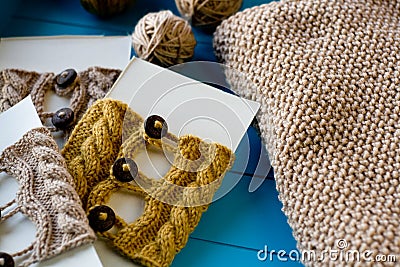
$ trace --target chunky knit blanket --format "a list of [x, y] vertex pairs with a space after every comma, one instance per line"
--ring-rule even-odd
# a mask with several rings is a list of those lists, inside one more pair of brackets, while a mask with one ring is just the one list
[[[395, 255], [398, 262], [379, 262], [385, 265], [400, 265], [400, 86], [400, 1], [346, 0], [331, 1], [317, 0], [276, 2], [248, 9], [229, 18], [220, 25], [214, 36], [214, 45], [217, 57], [228, 66], [227, 77], [233, 88], [240, 95], [260, 102], [263, 106], [257, 116], [263, 138], [275, 171], [276, 184], [280, 200], [301, 252], [311, 250], [316, 253], [316, 258], [302, 261], [308, 265], [320, 266], [357, 265], [376, 265], [380, 255]], [[322, 252], [336, 250], [344, 254], [343, 259], [333, 259]], [[357, 251], [360, 259], [348, 257], [351, 251]]]

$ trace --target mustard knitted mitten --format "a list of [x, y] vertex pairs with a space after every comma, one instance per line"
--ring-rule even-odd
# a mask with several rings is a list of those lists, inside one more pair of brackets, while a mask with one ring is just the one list
[[318, 258], [305, 263], [313, 266], [342, 265], [354, 265], [356, 261], [330, 261], [324, 251], [334, 250], [344, 252], [358, 251], [359, 255], [371, 251], [370, 258], [360, 260], [364, 266], [377, 264], [373, 261], [378, 254], [395, 255], [400, 261], [400, 122], [400, 40], [400, 1], [346, 0], [329, 1], [321, 0], [309, 0], [289, 1], [285, 0], [251, 8], [236, 14], [222, 23], [214, 34], [214, 46], [217, 57], [232, 70], [226, 73], [232, 88], [242, 96], [258, 101], [262, 106], [257, 116], [264, 141], [275, 172], [276, 184], [283, 207], [301, 252], [313, 250]]
[[[234, 155], [229, 149], [222, 145], [214, 143], [206, 143], [197, 137], [189, 135], [177, 137], [167, 132], [167, 123], [160, 116], [151, 116], [145, 121], [125, 104], [116, 100], [104, 99], [96, 102], [86, 113], [73, 132], [62, 152], [67, 162], [68, 167], [74, 177], [77, 189], [84, 203], [92, 228], [100, 235], [109, 239], [115, 248], [134, 261], [146, 266], [169, 266], [175, 256], [185, 245], [190, 234], [198, 224], [202, 214], [208, 207], [225, 174], [233, 163]], [[146, 203], [144, 212], [134, 223], [127, 223], [110, 208], [107, 204], [111, 194], [119, 190], [124, 190], [143, 197]], [[160, 179], [154, 179], [145, 175], [134, 161], [136, 154], [149, 149], [173, 155], [170, 170]]]

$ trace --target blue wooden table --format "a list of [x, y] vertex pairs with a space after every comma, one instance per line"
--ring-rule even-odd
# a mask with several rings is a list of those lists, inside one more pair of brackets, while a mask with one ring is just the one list
[[[269, 169], [269, 163], [264, 149], [255, 129], [250, 126], [236, 154], [237, 158], [235, 165], [225, 178], [223, 186], [230, 186], [230, 181], [238, 181], [231, 191], [220, 199], [212, 203], [208, 210], [204, 215], [198, 227], [192, 234], [187, 245], [176, 257], [172, 266], [301, 266], [300, 262], [292, 261], [289, 253], [297, 248], [286, 219], [282, 212], [272, 173]], [[138, 20], [147, 13], [168, 9], [179, 15], [173, 0], [139, 0], [126, 12], [118, 16], [105, 20], [100, 19], [86, 12], [81, 6], [79, 0], [2, 0], [0, 10], [0, 29], [1, 37], [24, 36], [79, 35], [127, 35], [131, 33]], [[212, 34], [194, 29], [197, 44], [193, 61], [215, 61], [212, 45]], [[244, 0], [242, 9], [267, 2], [269, 0]], [[253, 192], [248, 188], [251, 182], [264, 182]], [[283, 256], [278, 257], [278, 250], [285, 250]], [[266, 246], [268, 253], [264, 253]]]

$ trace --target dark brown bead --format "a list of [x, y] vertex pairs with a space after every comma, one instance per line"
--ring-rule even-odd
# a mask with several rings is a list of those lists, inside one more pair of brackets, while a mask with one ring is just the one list
[[65, 70], [56, 76], [56, 83], [59, 87], [64, 88], [65, 88], [72, 84], [75, 80], [77, 76], [77, 72], [73, 69], [67, 69]]
[[14, 267], [15, 265], [15, 263], [11, 255], [8, 254], [3, 252], [0, 252], [0, 266], [3, 267]]
[[161, 116], [155, 115], [151, 115], [145, 120], [144, 125], [145, 131], [147, 135], [151, 138], [158, 139], [160, 139], [166, 135], [168, 131], [168, 126], [166, 122]]
[[93, 230], [97, 232], [103, 232], [107, 231], [112, 228], [115, 223], [116, 217], [114, 211], [109, 207], [105, 205], [99, 205], [101, 206], [96, 206], [90, 210], [88, 217], [89, 223]]
[[73, 123], [74, 119], [74, 112], [69, 108], [62, 108], [55, 113], [52, 118], [52, 123], [56, 128], [61, 129], [63, 130], [68, 128]]
[[128, 158], [118, 158], [114, 163], [112, 169], [113, 174], [116, 178], [118, 180], [122, 182], [129, 182], [133, 180], [137, 177], [138, 173], [138, 169], [137, 165], [132, 159]]

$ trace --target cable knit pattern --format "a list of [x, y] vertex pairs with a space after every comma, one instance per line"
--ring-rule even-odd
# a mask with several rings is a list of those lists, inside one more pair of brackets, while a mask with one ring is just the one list
[[[232, 86], [240, 95], [260, 102], [262, 106], [257, 116], [264, 141], [268, 150], [275, 175], [279, 196], [300, 251], [315, 250], [320, 257], [323, 250], [338, 250], [338, 240], [343, 239], [349, 244], [344, 251], [357, 250], [361, 253], [367, 250], [373, 251], [372, 259], [376, 254], [397, 255], [397, 263], [359, 262], [360, 266], [383, 264], [398, 266], [400, 259], [400, 184], [399, 180], [400, 152], [400, 125], [399, 121], [400, 103], [400, 49], [400, 1], [301, 0], [276, 2], [252, 8], [236, 14], [222, 23], [213, 36], [216, 56], [231, 69], [227, 71], [227, 77]], [[341, 261], [328, 262], [326, 256], [324, 261], [305, 262], [311, 266], [324, 266], [357, 265], [356, 261], [345, 262]]]
[[[94, 186], [108, 177], [110, 168], [116, 159], [122, 142], [124, 117], [127, 111], [127, 105], [109, 99], [105, 99], [98, 102], [88, 110], [82, 119], [77, 125], [71, 135], [61, 152], [67, 163], [68, 169], [74, 180], [75, 188], [82, 201], [85, 208], [86, 208], [87, 199]], [[131, 127], [124, 127], [128, 129]]]
[[[65, 88], [59, 87], [56, 83], [56, 74], [52, 73], [40, 73], [17, 69], [7, 69], [0, 71], [0, 112], [3, 112], [16, 104], [30, 94], [43, 124], [49, 118], [53, 116], [54, 112], [44, 110], [44, 99], [47, 92], [53, 90], [59, 96], [70, 98], [70, 108], [74, 111], [75, 117], [74, 124], [64, 131], [68, 135], [77, 121], [81, 118], [84, 113], [96, 100], [104, 97], [118, 77], [121, 71], [116, 69], [109, 69], [98, 67], [91, 67], [86, 70], [78, 73], [77, 77], [74, 82]], [[61, 130], [54, 127], [50, 127], [51, 130]]]
[[[186, 245], [189, 235], [197, 225], [203, 213], [211, 202], [214, 194], [221, 183], [222, 179], [233, 163], [234, 156], [228, 148], [219, 144], [203, 142], [200, 138], [189, 135], [178, 138], [169, 133], [161, 140], [151, 138], [146, 135], [143, 125], [143, 119], [127, 107], [124, 103], [109, 99], [105, 99], [96, 102], [87, 112], [72, 134], [62, 152], [65, 157], [70, 170], [84, 170], [93, 165], [91, 161], [92, 157], [101, 159], [100, 155], [107, 155], [115, 160], [119, 158], [129, 158], [134, 159], [139, 152], [148, 148], [157, 149], [161, 152], [169, 152], [174, 154], [174, 160], [170, 169], [162, 179], [153, 179], [140, 172], [133, 182], [121, 182], [113, 175], [112, 166], [113, 161], [109, 160], [106, 164], [93, 164], [98, 167], [88, 170], [89, 176], [80, 172], [75, 172], [77, 184], [94, 185], [78, 191], [85, 192], [84, 198], [87, 203], [86, 207], [88, 211], [99, 205], [105, 205], [113, 193], [121, 189], [143, 197], [146, 203], [144, 213], [133, 223], [126, 223], [121, 217], [117, 216], [113, 231], [98, 233], [102, 236], [108, 238], [119, 251], [134, 261], [146, 266], [169, 266], [176, 254]], [[102, 177], [94, 184], [88, 181], [80, 183], [78, 180], [94, 177]], [[118, 134], [121, 141], [115, 143], [115, 138]], [[80, 130], [80, 126], [87, 126], [86, 131]], [[91, 157], [83, 156], [90, 153]], [[119, 149], [114, 149], [117, 143]]]
[[72, 248], [93, 242], [95, 238], [95, 234], [89, 226], [86, 215], [81, 206], [81, 202], [74, 189], [72, 177], [68, 172], [64, 160], [58, 151], [58, 147], [46, 128], [36, 128], [26, 133], [18, 142], [4, 150], [0, 157], [0, 170], [16, 178], [19, 184], [15, 200], [1, 207], [2, 213], [1, 222], [18, 212], [22, 213], [34, 223], [37, 229], [36, 238], [30, 247], [10, 255], [14, 257], [24, 256], [18, 266], [28, 266], [33, 263], [45, 260]]

